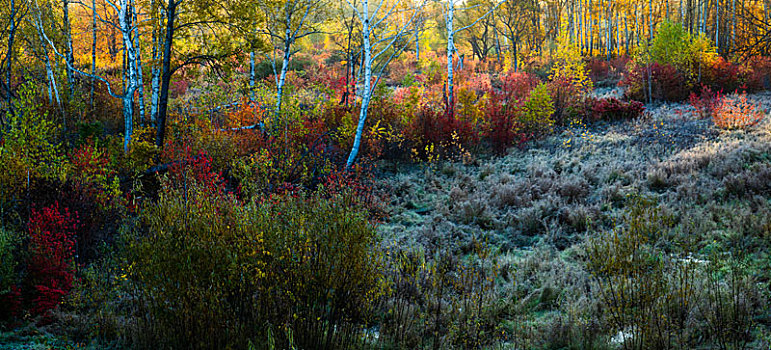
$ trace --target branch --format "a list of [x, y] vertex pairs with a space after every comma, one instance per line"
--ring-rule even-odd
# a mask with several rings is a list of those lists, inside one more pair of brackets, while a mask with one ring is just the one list
[[486, 17], [490, 14], [502, 4], [508, 0], [503, 0], [499, 2], [485, 14], [478, 18], [472, 23], [466, 26], [459, 29], [453, 31], [453, 34], [457, 33], [461, 31], [469, 28], [473, 26], [481, 20]]

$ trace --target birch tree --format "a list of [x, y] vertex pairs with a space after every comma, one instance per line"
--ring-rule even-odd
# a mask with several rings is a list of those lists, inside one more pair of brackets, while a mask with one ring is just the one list
[[[276, 6], [271, 2], [260, 1], [260, 6], [264, 13], [266, 21], [264, 29], [259, 30], [260, 34], [267, 36], [269, 41], [273, 43], [272, 53], [265, 55], [270, 62], [273, 69], [276, 85], [276, 101], [274, 111], [277, 117], [280, 112], [284, 87], [291, 57], [298, 51], [293, 47], [297, 41], [307, 36], [321, 32], [318, 26], [323, 20], [323, 16], [327, 0], [284, 0], [283, 4]], [[250, 87], [253, 89], [254, 55], [252, 50], [251, 57], [251, 68]], [[280, 71], [277, 71], [277, 63], [281, 63]], [[280, 55], [281, 61], [277, 60]]]
[[135, 8], [133, 0], [119, 0], [115, 2], [107, 0], [107, 4], [113, 8], [117, 14], [118, 24], [107, 21], [102, 21], [114, 27], [121, 33], [121, 40], [126, 59], [124, 74], [124, 81], [122, 93], [115, 92], [110, 81], [102, 77], [85, 72], [73, 66], [66, 56], [59, 53], [54, 43], [48, 36], [43, 28], [40, 16], [40, 8], [36, 0], [35, 1], [38, 20], [35, 24], [45, 49], [49, 45], [56, 55], [65, 58], [65, 64], [70, 71], [104, 82], [111, 96], [122, 100], [124, 124], [124, 152], [128, 152], [133, 132], [134, 94], [139, 87], [138, 72], [141, 68], [138, 63], [135, 42]]
[[[405, 49], [407, 45], [398, 42], [414, 37], [410, 34], [410, 29], [420, 11], [425, 7], [425, 0], [416, 5], [406, 4], [404, 0], [396, 0], [389, 4], [384, 0], [378, 0], [370, 5], [370, 0], [362, 0], [358, 5], [350, 0], [346, 0], [352, 10], [361, 23], [363, 60], [362, 61], [363, 75], [360, 113], [353, 145], [346, 164], [346, 168], [350, 168], [353, 164], [358, 153], [370, 103], [374, 89], [387, 65]], [[373, 71], [377, 71], [377, 78], [373, 83]]]
[[442, 3], [447, 34], [447, 104], [450, 114], [454, 113], [454, 91], [453, 64], [454, 56], [457, 51], [455, 44], [455, 36], [457, 33], [470, 28], [489, 15], [499, 7], [505, 0], [498, 2], [486, 12], [469, 24], [456, 29], [454, 27], [454, 23], [456, 16], [456, 11], [463, 11], [471, 8], [460, 8], [456, 9], [456, 3], [459, 0], [447, 0]]

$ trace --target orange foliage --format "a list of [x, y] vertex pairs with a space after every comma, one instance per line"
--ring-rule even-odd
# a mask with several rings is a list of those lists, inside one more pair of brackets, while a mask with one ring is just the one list
[[723, 129], [741, 129], [750, 127], [759, 123], [763, 118], [765, 113], [759, 106], [748, 101], [746, 93], [742, 93], [734, 98], [723, 98], [716, 109], [713, 114], [713, 121], [715, 125]]

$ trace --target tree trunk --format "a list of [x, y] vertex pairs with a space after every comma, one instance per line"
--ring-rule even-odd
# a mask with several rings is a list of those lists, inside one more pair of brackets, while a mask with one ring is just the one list
[[70, 24], [69, 17], [69, 0], [63, 0], [63, 28], [66, 44], [66, 54], [65, 58], [67, 62], [66, 72], [67, 74], [68, 92], [68, 96], [71, 97], [74, 95], [74, 73], [71, 69], [74, 63], [72, 40]]
[[250, 54], [250, 59], [249, 82], [249, 97], [251, 102], [255, 102], [255, 51], [251, 49]]
[[649, 0], [649, 19], [648, 17], [649, 23], [649, 43], [651, 39], [652, 41], [653, 35], [653, 7], [652, 0]]
[[131, 5], [131, 12], [134, 25], [134, 31], [136, 34], [134, 38], [137, 43], [134, 47], [136, 57], [135, 57], [136, 87], [138, 91], [137, 92], [139, 115], [141, 122], [146, 124], [147, 122], [145, 111], [144, 90], [143, 68], [141, 56], [141, 45], [139, 41], [140, 36], [138, 27], [135, 26], [139, 24], [135, 6]]
[[589, 38], [589, 57], [593, 56], [593, 45], [594, 47], [593, 30], [594, 24], [592, 12], [592, 5], [591, 0], [589, 0], [589, 9], [588, 14], [589, 28], [588, 32]]
[[134, 29], [131, 22], [132, 18], [132, 14], [130, 0], [122, 0], [119, 15], [119, 20], [126, 61], [126, 82], [124, 85], [123, 102], [124, 130], [124, 152], [128, 153], [133, 131], [133, 122], [134, 94], [136, 90], [138, 81], [137, 68], [137, 57], [134, 44], [131, 35]]
[[164, 17], [164, 12], [161, 10], [160, 18], [156, 28], [154, 28], [153, 45], [152, 53], [153, 59], [151, 74], [151, 103], [150, 120], [151, 124], [157, 124], [158, 108], [161, 70], [158, 65], [159, 46], [163, 45], [165, 48], [165, 42], [163, 39], [162, 41], [163, 35], [162, 25]]
[[[92, 0], [92, 30], [91, 67], [91, 74], [95, 76], [96, 74], [96, 57], [97, 35], [97, 21], [96, 4], [96, 0]], [[96, 79], [92, 77], [91, 81], [90, 98], [90, 102], [91, 112], [94, 113], [95, 111], [94, 93], [96, 81]]]
[[419, 27], [417, 27], [415, 33], [415, 37], [416, 57], [416, 63], [419, 64], [420, 58], [420, 31]]
[[160, 94], [158, 104], [156, 146], [162, 148], [164, 144], [169, 92], [170, 81], [172, 73], [170, 65], [171, 55], [171, 49], [173, 42], [174, 28], [174, 22], [176, 15], [176, 8], [177, 4], [175, 0], [168, 0], [167, 11], [166, 10], [167, 19], [165, 31], [164, 51], [163, 56]]
[[516, 40], [512, 40], [513, 52], [514, 71], [517, 72], [518, 70], [518, 40], [514, 39]]
[[624, 18], [624, 33], [625, 41], [624, 39], [625, 48], [625, 52], [626, 56], [629, 56], [629, 40], [630, 42], [628, 27], [627, 16], [625, 13]]
[[353, 146], [347, 160], [346, 167], [348, 170], [353, 165], [359, 150], [363, 131], [367, 116], [367, 111], [371, 96], [372, 64], [372, 50], [370, 40], [370, 20], [368, 8], [368, 0], [363, 0], [362, 9], [362, 33], [364, 50], [364, 80], [363, 82], [364, 88], [360, 110], [360, 114], [355, 137]]
[[606, 47], [607, 61], [611, 61], [612, 49], [612, 10], [611, 5], [612, 7], [612, 1], [608, 0], [607, 14], [606, 21], [607, 38]]
[[291, 31], [290, 27], [291, 23], [287, 18], [287, 27], [285, 32], [284, 47], [283, 59], [282, 64], [280, 75], [277, 85], [276, 101], [275, 112], [277, 118], [280, 112], [283, 92], [283, 89], [285, 82], [291, 56], [291, 46], [294, 40], [293, 36], [291, 35]]
[[454, 13], [454, 4], [452, 0], [449, 0], [448, 13], [446, 19], [447, 33], [448, 37], [447, 50], [447, 98], [446, 105], [448, 109], [448, 112], [452, 114], [454, 109], [454, 100], [453, 95], [454, 91], [453, 66], [453, 60], [455, 47], [454, 42], [454, 31], [453, 27]]
[[720, 7], [719, 0], [716, 0], [716, 4], [715, 31], [715, 44], [718, 55], [722, 51], [720, 50], [719, 31], [720, 22], [719, 21], [719, 17]]

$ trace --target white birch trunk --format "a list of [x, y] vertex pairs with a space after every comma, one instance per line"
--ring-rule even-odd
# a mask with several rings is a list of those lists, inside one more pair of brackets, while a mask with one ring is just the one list
[[123, 41], [127, 72], [126, 77], [126, 82], [124, 86], [124, 92], [122, 97], [124, 121], [124, 152], [128, 152], [133, 132], [133, 110], [134, 94], [136, 90], [138, 81], [137, 68], [137, 58], [135, 49], [131, 35], [134, 29], [130, 23], [131, 17], [129, 0], [121, 0], [120, 4], [119, 23]]
[[453, 108], [453, 94], [454, 90], [453, 69], [453, 60], [455, 47], [454, 42], [454, 32], [453, 28], [454, 12], [454, 5], [453, 0], [449, 0], [448, 11], [446, 18], [447, 33], [448, 37], [447, 50], [447, 107], [451, 109]]
[[[96, 0], [92, 0], [92, 45], [91, 74], [96, 76], [96, 56], [97, 34], [97, 21], [96, 4]], [[90, 99], [90, 104], [93, 114], [94, 110], [94, 94], [96, 79], [92, 78], [91, 80]]]
[[289, 63], [290, 58], [291, 60], [291, 46], [294, 39], [291, 33], [291, 29], [289, 27], [290, 23], [287, 19], [287, 25], [284, 45], [283, 60], [280, 75], [277, 84], [276, 102], [275, 111], [276, 116], [278, 116], [280, 112], [284, 85], [285, 85], [286, 75], [288, 71]]
[[151, 124], [155, 124], [157, 119], [160, 88], [161, 69], [158, 64], [159, 53], [159, 49], [165, 42], [164, 36], [162, 30], [163, 26], [164, 12], [161, 11], [158, 28], [153, 39], [153, 49], [152, 53], [153, 57], [153, 61], [151, 73], [151, 96], [150, 119]]
[[361, 14], [362, 24], [363, 50], [364, 56], [363, 60], [364, 70], [364, 80], [363, 82], [364, 88], [360, 110], [360, 114], [353, 146], [346, 163], [346, 168], [350, 168], [354, 163], [360, 147], [362, 134], [367, 116], [367, 111], [371, 96], [372, 64], [372, 50], [370, 40], [370, 20], [368, 6], [369, 0], [363, 0], [362, 10]]
[[[135, 25], [133, 30], [135, 34], [134, 40], [136, 40], [135, 51], [136, 59], [135, 63], [136, 81], [135, 83], [138, 90], [138, 101], [139, 117], [142, 123], [146, 123], [144, 92], [143, 66], [141, 56], [141, 45], [139, 42], [139, 30]], [[136, 12], [136, 8], [132, 5], [131, 11], [133, 22], [134, 24], [138, 23], [138, 17]]]
[[251, 102], [255, 102], [255, 53], [252, 49], [252, 51], [250, 51], [250, 60], [249, 81], [249, 97]]
[[716, 7], [715, 28], [715, 41], [716, 49], [718, 54], [720, 53], [719, 32], [720, 23], [719, 19], [720, 5], [720, 1], [716, 0]]
[[71, 31], [69, 17], [69, 0], [63, 0], [63, 25], [64, 33], [66, 44], [66, 54], [65, 58], [67, 61], [67, 66], [66, 70], [67, 76], [68, 90], [67, 92], [70, 97], [74, 95], [74, 72], [69, 68], [74, 65], [73, 49]]

